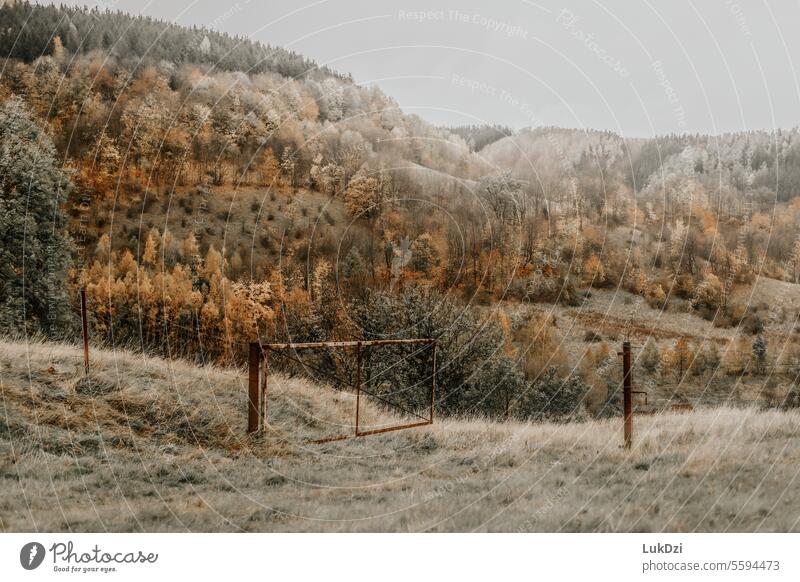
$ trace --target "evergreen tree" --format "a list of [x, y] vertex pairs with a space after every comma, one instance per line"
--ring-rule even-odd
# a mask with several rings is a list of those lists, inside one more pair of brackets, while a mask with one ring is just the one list
[[756, 373], [759, 374], [763, 373], [765, 367], [767, 351], [766, 343], [762, 336], [758, 334], [752, 345], [752, 351], [754, 359]]
[[582, 404], [588, 392], [588, 388], [577, 375], [571, 375], [566, 378], [560, 378], [556, 367], [550, 367], [526, 390], [514, 408], [515, 415], [524, 418], [532, 418], [542, 420], [567, 420], [580, 415], [582, 411]]
[[[504, 352], [506, 340], [502, 327], [492, 318], [484, 318], [474, 309], [460, 305], [429, 287], [408, 287], [400, 296], [383, 292], [374, 292], [352, 305], [351, 317], [365, 339], [382, 338], [437, 338], [436, 413], [499, 416], [504, 416], [509, 400], [512, 404], [525, 390], [525, 380], [521, 370]], [[379, 377], [390, 386], [412, 386], [418, 388], [393, 394], [393, 401], [411, 408], [424, 407], [428, 400], [424, 388], [429, 382], [431, 350], [400, 346], [396, 348], [383, 347], [369, 355], [365, 365], [370, 389], [380, 393], [380, 385], [371, 386]]]
[[14, 97], [0, 107], [0, 328], [11, 333], [41, 332], [51, 336], [63, 335], [68, 329], [70, 314], [65, 281], [71, 261], [70, 248], [62, 206], [66, 200], [70, 184], [65, 174], [57, 165], [55, 149], [50, 139], [36, 124], [20, 100]]

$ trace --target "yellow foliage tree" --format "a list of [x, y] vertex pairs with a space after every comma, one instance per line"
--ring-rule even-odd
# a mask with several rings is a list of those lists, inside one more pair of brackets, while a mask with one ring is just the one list
[[606, 281], [606, 275], [605, 268], [601, 260], [596, 254], [592, 254], [583, 264], [583, 270], [584, 282], [589, 285], [602, 286]]
[[349, 213], [355, 217], [361, 217], [368, 218], [379, 214], [378, 201], [379, 185], [377, 179], [358, 172], [350, 181], [345, 191], [344, 197], [344, 201]]

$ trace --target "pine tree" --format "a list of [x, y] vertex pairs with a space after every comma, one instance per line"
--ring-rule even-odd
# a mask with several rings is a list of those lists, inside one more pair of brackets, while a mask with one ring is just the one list
[[759, 374], [763, 373], [765, 367], [767, 352], [767, 348], [766, 343], [762, 336], [758, 334], [752, 345], [752, 350], [755, 366], [756, 373]]
[[0, 329], [14, 333], [42, 332], [50, 336], [59, 336], [69, 332], [71, 318], [66, 287], [67, 274], [71, 265], [70, 240], [66, 231], [67, 221], [62, 209], [70, 187], [68, 179], [56, 162], [56, 153], [51, 140], [36, 124], [20, 100], [13, 97], [0, 108]]

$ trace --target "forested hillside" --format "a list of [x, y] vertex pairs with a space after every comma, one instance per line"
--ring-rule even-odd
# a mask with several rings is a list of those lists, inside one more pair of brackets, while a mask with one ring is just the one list
[[[500, 126], [441, 129], [402, 111], [388, 95], [289, 52], [204, 29], [189, 29], [126, 14], [20, 3], [0, 8], [0, 50], [7, 56], [0, 78], [0, 125], [5, 251], [0, 292], [3, 332], [72, 336], [78, 323], [68, 299], [84, 286], [89, 297], [93, 340], [205, 361], [239, 361], [250, 339], [301, 341], [427, 335], [442, 341], [441, 385], [450, 389], [445, 412], [559, 417], [613, 409], [610, 343], [634, 332], [642, 337], [641, 372], [662, 383], [678, 368], [677, 384], [716, 375], [764, 374], [771, 365], [800, 366], [791, 312], [748, 295], [759, 276], [794, 284], [800, 276], [800, 134], [795, 130], [715, 136], [684, 135], [630, 140], [608, 132], [546, 128], [511, 131]], [[641, 304], [649, 321], [628, 320], [608, 334], [576, 324], [564, 329], [558, 318], [578, 322], [613, 289], [615, 300]], [[653, 317], [685, 317], [684, 336], [654, 336]]]
[[323, 79], [338, 74], [324, 67], [320, 68], [300, 55], [278, 47], [265, 46], [243, 37], [234, 37], [209, 29], [187, 28], [141, 16], [95, 9], [90, 10], [64, 5], [35, 5], [28, 2], [10, 2], [4, 4], [0, 17], [0, 53], [6, 57], [31, 62], [43, 56], [54, 56], [60, 45], [72, 54], [82, 54], [103, 51], [134, 66], [157, 63], [164, 60], [176, 64], [192, 64], [223, 71], [242, 71], [252, 74], [272, 72], [289, 77], [305, 76]]

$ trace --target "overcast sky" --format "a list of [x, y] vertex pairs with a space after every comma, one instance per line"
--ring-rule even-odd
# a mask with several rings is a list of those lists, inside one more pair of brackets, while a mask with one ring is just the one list
[[800, 22], [800, 4], [796, 1], [671, 0], [667, 2], [619, 0], [590, 1], [504, 0], [493, 2], [469, 0], [400, 2], [336, 0], [241, 0], [229, 3], [216, 0], [127, 0], [81, 3], [149, 15], [185, 25], [203, 25], [291, 49], [338, 70], [351, 73], [358, 84], [376, 83], [405, 109], [438, 124], [499, 123], [517, 128], [538, 125], [607, 129], [632, 137], [685, 131], [707, 133], [797, 126], [800, 109], [800, 38], [795, 30]]

